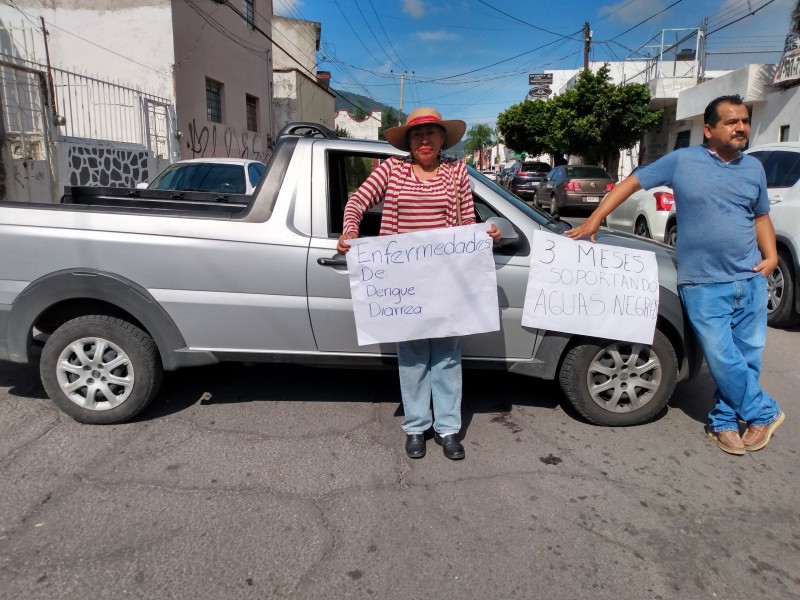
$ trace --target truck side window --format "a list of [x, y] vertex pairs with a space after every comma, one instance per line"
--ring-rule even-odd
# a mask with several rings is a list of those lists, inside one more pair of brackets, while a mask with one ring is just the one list
[[[345, 204], [350, 195], [355, 192], [385, 157], [380, 157], [372, 155], [359, 155], [350, 153], [331, 151], [328, 156], [329, 192], [329, 232], [331, 236], [337, 236], [343, 231], [343, 217]], [[367, 212], [362, 220], [360, 235], [365, 236], [378, 235], [382, 205], [378, 205]]]

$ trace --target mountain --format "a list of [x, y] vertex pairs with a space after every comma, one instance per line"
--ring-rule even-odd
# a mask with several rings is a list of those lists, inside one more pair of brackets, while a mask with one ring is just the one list
[[375, 110], [382, 111], [391, 108], [395, 108], [361, 95], [350, 92], [345, 92], [331, 88], [331, 91], [336, 95], [334, 111], [346, 110], [353, 114], [355, 110], [356, 106], [368, 113]]

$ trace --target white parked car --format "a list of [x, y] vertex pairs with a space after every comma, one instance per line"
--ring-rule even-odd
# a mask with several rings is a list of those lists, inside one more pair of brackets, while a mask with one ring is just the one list
[[233, 194], [252, 194], [258, 184], [265, 169], [265, 164], [254, 160], [231, 158], [199, 158], [179, 161], [167, 167], [152, 182], [136, 185], [140, 189], [153, 189], [210, 192]]
[[[635, 192], [606, 218], [606, 224], [610, 228], [635, 234], [639, 236], [674, 245], [677, 231], [670, 216], [674, 216], [674, 197], [671, 188], [663, 186]], [[636, 173], [641, 167], [637, 167], [632, 174]]]
[[779, 257], [778, 266], [769, 280], [768, 321], [771, 326], [786, 327], [800, 323], [800, 142], [782, 142], [753, 147], [745, 151], [760, 160], [764, 166], [767, 178], [768, 191], [771, 205], [770, 214], [776, 234]]

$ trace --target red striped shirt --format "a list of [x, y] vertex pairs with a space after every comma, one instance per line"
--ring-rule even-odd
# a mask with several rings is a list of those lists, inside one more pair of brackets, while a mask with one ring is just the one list
[[421, 181], [413, 171], [413, 161], [408, 157], [403, 159], [391, 157], [374, 170], [355, 193], [350, 196], [344, 211], [344, 233], [358, 233], [361, 219], [365, 211], [384, 200], [380, 235], [385, 235], [437, 228], [458, 226], [457, 207], [460, 204], [463, 225], [475, 223], [474, 208], [467, 170], [463, 163], [450, 159], [443, 159], [436, 176], [427, 181]]

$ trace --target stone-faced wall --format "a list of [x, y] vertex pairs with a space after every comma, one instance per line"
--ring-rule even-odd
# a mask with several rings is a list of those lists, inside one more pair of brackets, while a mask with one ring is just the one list
[[68, 138], [56, 143], [58, 159], [58, 189], [68, 186], [134, 187], [139, 183], [148, 181], [150, 177], [149, 169], [156, 166], [147, 149], [142, 146]]
[[135, 187], [137, 183], [148, 181], [148, 152], [144, 149], [135, 149], [104, 147], [89, 147], [76, 145], [69, 148], [67, 152], [68, 165], [70, 172], [68, 185], [79, 186], [125, 187]]

